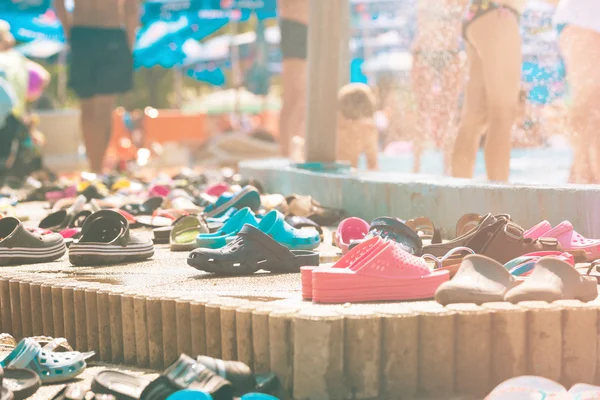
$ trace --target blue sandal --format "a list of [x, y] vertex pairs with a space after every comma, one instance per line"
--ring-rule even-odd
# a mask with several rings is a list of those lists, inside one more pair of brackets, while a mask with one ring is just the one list
[[85, 359], [90, 357], [95, 353], [65, 352], [56, 352], [52, 351], [61, 343], [58, 341], [51, 342], [43, 348], [34, 340], [30, 338], [25, 338], [20, 342], [10, 354], [0, 362], [0, 366], [4, 368], [25, 368], [30, 369], [37, 373], [43, 383], [53, 383], [67, 381], [72, 379], [82, 373], [86, 367]]
[[228, 244], [239, 232], [246, 223], [253, 226], [258, 226], [258, 222], [250, 208], [246, 207], [238, 211], [227, 220], [221, 229], [214, 233], [200, 234], [196, 237], [196, 245], [200, 248], [207, 248], [218, 249]]
[[258, 225], [258, 229], [270, 236], [279, 243], [291, 250], [312, 250], [316, 248], [321, 244], [319, 232], [314, 230], [297, 229], [286, 222], [283, 214], [274, 209], [262, 218]]

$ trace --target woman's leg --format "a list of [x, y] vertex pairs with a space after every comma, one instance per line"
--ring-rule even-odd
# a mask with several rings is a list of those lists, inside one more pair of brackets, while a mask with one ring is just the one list
[[571, 105], [569, 111], [569, 126], [574, 154], [572, 173], [572, 183], [600, 183], [600, 136], [597, 129], [600, 125], [600, 70], [598, 66], [600, 62], [600, 33], [591, 30], [571, 25], [565, 28], [561, 34], [560, 41], [561, 50], [566, 63], [567, 77], [571, 92]]
[[420, 53], [414, 53], [414, 60], [413, 69], [411, 73], [411, 83], [413, 92], [415, 96], [417, 111], [417, 121], [415, 134], [413, 140], [413, 172], [416, 173], [420, 170], [421, 157], [426, 140], [433, 132], [432, 116], [436, 112], [433, 107], [435, 102], [433, 98], [432, 92], [435, 74], [431, 67]]
[[472, 23], [469, 29], [469, 38], [477, 49], [482, 61], [484, 82], [487, 99], [488, 128], [485, 145], [485, 160], [488, 179], [494, 181], [508, 181], [509, 175], [512, 130], [518, 111], [522, 63], [520, 30], [518, 18], [510, 11], [505, 9], [498, 9], [482, 16]]
[[451, 152], [456, 136], [458, 116], [458, 103], [464, 80], [464, 63], [459, 53], [453, 57], [440, 77], [440, 107], [437, 114], [438, 122], [437, 124], [440, 128], [440, 143], [441, 149], [444, 159], [444, 168], [446, 173], [449, 173], [451, 168]]
[[479, 147], [481, 136], [485, 130], [487, 125], [487, 99], [484, 84], [482, 61], [476, 49], [469, 43], [467, 49], [468, 68], [469, 78], [466, 85], [464, 103], [460, 122], [456, 139], [453, 148], [451, 164], [452, 170], [451, 169], [452, 176], [458, 177], [469, 178], [473, 176], [477, 151]]

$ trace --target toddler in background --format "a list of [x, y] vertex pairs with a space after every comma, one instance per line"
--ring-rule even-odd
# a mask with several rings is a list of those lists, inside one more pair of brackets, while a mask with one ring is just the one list
[[375, 114], [377, 107], [376, 97], [370, 87], [361, 83], [352, 83], [341, 88], [338, 94], [337, 150], [336, 157], [338, 161], [349, 161], [352, 167], [357, 167], [359, 156], [364, 153], [367, 160], [367, 166], [369, 170], [376, 170], [378, 166], [378, 139], [379, 135], [375, 120]]

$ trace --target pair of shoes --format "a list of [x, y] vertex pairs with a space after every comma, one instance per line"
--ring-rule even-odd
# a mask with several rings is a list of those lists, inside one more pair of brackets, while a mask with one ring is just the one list
[[[15, 394], [15, 398], [26, 398], [32, 395], [42, 383], [57, 383], [71, 380], [82, 373], [86, 367], [85, 360], [93, 356], [94, 352], [84, 353], [73, 351], [64, 339], [52, 339], [43, 346], [34, 338], [24, 338], [0, 363], [0, 367], [4, 369], [4, 379], [20, 380], [19, 384], [13, 385], [13, 388], [19, 388], [20, 396]], [[60, 347], [67, 351], [55, 352]]]
[[[319, 266], [319, 253], [307, 250], [292, 250], [287, 246], [282, 244], [279, 240], [275, 240], [276, 235], [272, 236], [249, 224], [245, 224], [235, 237], [224, 247], [220, 249], [205, 249], [199, 248], [191, 252], [187, 261], [190, 266], [203, 271], [224, 275], [243, 275], [255, 273], [260, 269], [277, 273], [285, 273], [298, 272], [302, 266]], [[287, 243], [293, 245], [296, 237], [300, 245], [305, 242], [304, 237], [293, 236], [288, 229], [287, 233], [291, 235], [286, 239]], [[274, 210], [269, 214], [278, 212]]]
[[515, 258], [526, 254], [543, 251], [559, 251], [563, 249], [555, 238], [542, 237], [538, 239], [534, 239], [525, 236], [525, 232], [522, 228], [511, 221], [509, 215], [497, 215], [487, 214], [481, 218], [475, 227], [466, 233], [448, 242], [431, 244], [423, 247], [423, 253], [432, 255], [436, 257], [440, 257], [457, 247], [466, 247], [472, 249], [475, 253], [487, 256], [503, 264]]
[[282, 214], [276, 210], [271, 211], [259, 219], [252, 211], [251, 209], [246, 207], [238, 211], [227, 220], [221, 229], [214, 233], [202, 233], [197, 236], [196, 243], [199, 248], [217, 249], [221, 248], [234, 240], [245, 225], [249, 225], [254, 227], [273, 238], [286, 247], [292, 250], [312, 250], [319, 246], [320, 242], [320, 236], [318, 231], [303, 230], [295, 228], [287, 222]]
[[[94, 379], [91, 386], [92, 391], [97, 394], [110, 394], [121, 400], [135, 400], [198, 399], [232, 400], [234, 395], [239, 396], [253, 391], [264, 392], [271, 392], [277, 388], [278, 382], [275, 374], [268, 374], [264, 376], [256, 376], [245, 363], [233, 361], [225, 361], [203, 356], [198, 356], [197, 361], [185, 354], [182, 355], [157, 378], [151, 382], [145, 379], [133, 376], [117, 371], [108, 370], [100, 372]], [[178, 396], [174, 394], [184, 392]], [[202, 396], [198, 393], [207, 394]]]
[[444, 270], [436, 271], [429, 267], [425, 259], [408, 253], [398, 242], [378, 236], [373, 236], [354, 247], [336, 263], [332, 267], [324, 268], [301, 267], [302, 293], [304, 299], [311, 299], [315, 302], [334, 303], [376, 301], [394, 301], [432, 298], [438, 286], [449, 280], [449, 272]]
[[600, 258], [600, 239], [589, 239], [584, 237], [577, 232], [569, 221], [564, 221], [554, 227], [546, 220], [539, 223], [524, 233], [524, 237], [533, 239], [548, 238], [554, 238], [559, 242], [564, 251], [573, 252], [581, 252], [585, 254], [586, 261], [591, 261]]
[[491, 258], [479, 255], [471, 255], [464, 258], [459, 269], [452, 280], [439, 286], [435, 294], [435, 300], [442, 305], [457, 303], [470, 303], [481, 304], [487, 302], [507, 301], [514, 303], [531, 300], [537, 300], [551, 302], [563, 299], [575, 299], [587, 302], [595, 299], [598, 295], [597, 280], [593, 277], [581, 275], [570, 263], [559, 257], [546, 256], [538, 259], [528, 277], [519, 280], [504, 266]]
[[72, 264], [77, 266], [88, 265], [100, 265], [115, 264], [125, 262], [141, 261], [154, 256], [154, 247], [152, 241], [143, 239], [131, 233], [128, 220], [116, 210], [100, 210], [89, 216], [83, 225], [80, 239], [72, 243], [69, 249], [69, 259]]

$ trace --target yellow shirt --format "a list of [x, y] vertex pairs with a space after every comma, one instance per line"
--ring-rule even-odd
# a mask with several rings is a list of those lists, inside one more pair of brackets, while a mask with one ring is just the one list
[[28, 89], [29, 77], [27, 66], [27, 58], [14, 49], [0, 52], [0, 77], [3, 77], [12, 87], [17, 97], [17, 101], [13, 111], [16, 116], [20, 116], [24, 114], [26, 109], [27, 89]]

